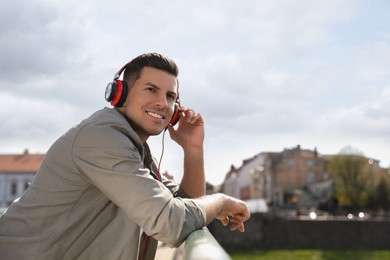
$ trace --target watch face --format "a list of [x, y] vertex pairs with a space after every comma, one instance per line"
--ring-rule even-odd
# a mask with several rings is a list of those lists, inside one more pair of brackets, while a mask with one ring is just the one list
[[105, 93], [105, 98], [107, 101], [111, 101], [112, 85], [112, 83], [109, 83], [106, 88]]

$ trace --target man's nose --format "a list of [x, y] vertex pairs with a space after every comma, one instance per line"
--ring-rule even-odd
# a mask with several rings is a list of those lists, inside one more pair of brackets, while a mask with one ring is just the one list
[[159, 95], [156, 102], [157, 102], [158, 105], [162, 108], [166, 108], [168, 105], [168, 101], [166, 96], [164, 95]]

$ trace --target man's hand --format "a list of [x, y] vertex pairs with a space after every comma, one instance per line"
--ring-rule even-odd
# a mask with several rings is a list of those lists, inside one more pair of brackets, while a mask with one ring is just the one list
[[226, 226], [230, 223], [233, 223], [230, 227], [231, 231], [239, 230], [241, 232], [245, 231], [244, 223], [250, 218], [250, 213], [246, 203], [245, 202], [223, 194], [215, 194], [206, 196], [195, 201], [204, 207], [206, 214], [206, 224], [208, 224], [215, 218], [221, 221], [224, 226]]
[[183, 148], [184, 150], [192, 148], [203, 148], [204, 136], [204, 122], [200, 114], [190, 108], [181, 108], [182, 112], [181, 117], [179, 121], [177, 129], [169, 125], [168, 128], [171, 138]]
[[248, 220], [250, 218], [250, 214], [248, 209], [246, 203], [240, 200], [230, 197], [231, 202], [227, 204], [227, 205], [224, 209], [220, 214], [216, 216], [217, 219], [221, 221], [224, 226], [228, 226], [229, 222], [233, 223], [230, 227], [231, 232], [232, 231], [239, 230], [240, 232], [244, 232], [245, 231], [244, 222]]

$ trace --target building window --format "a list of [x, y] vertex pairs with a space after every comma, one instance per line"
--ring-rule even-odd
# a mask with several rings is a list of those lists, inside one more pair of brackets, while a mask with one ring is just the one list
[[313, 173], [308, 173], [307, 176], [307, 183], [313, 183], [315, 179], [315, 174]]
[[307, 163], [307, 167], [310, 168], [314, 167], [315, 164], [313, 160], [308, 160]]
[[259, 186], [261, 183], [260, 178], [261, 177], [257, 176], [253, 178], [253, 182], [255, 186]]
[[240, 199], [245, 200], [251, 199], [250, 198], [250, 190], [249, 186], [247, 186], [240, 189]]
[[295, 164], [295, 163], [294, 159], [289, 159], [287, 163], [289, 167], [293, 167]]
[[13, 196], [17, 195], [17, 183], [16, 182], [12, 182], [11, 185], [11, 195]]

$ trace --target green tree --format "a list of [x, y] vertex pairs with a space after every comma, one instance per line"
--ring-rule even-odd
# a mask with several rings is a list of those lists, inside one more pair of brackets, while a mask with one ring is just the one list
[[370, 166], [368, 163], [368, 159], [358, 150], [349, 146], [342, 149], [339, 154], [336, 155], [331, 158], [328, 165], [328, 171], [331, 175], [334, 182], [335, 192], [335, 196], [338, 200], [341, 206], [347, 206], [355, 208], [360, 208], [366, 206], [373, 191], [370, 173]]
[[388, 212], [390, 208], [390, 193], [389, 186], [385, 179], [382, 179], [378, 185], [375, 190], [375, 205], [377, 209], [381, 209], [385, 211], [386, 212]]

